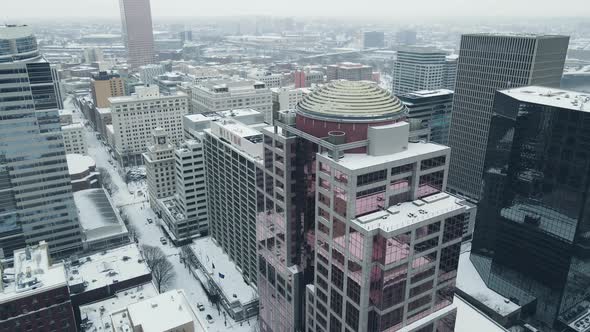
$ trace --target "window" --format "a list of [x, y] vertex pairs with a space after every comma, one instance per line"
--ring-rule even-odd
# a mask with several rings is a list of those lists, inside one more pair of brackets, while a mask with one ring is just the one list
[[374, 172], [373, 172], [357, 176], [357, 186], [361, 186], [381, 181], [384, 181], [387, 177], [387, 170], [382, 170]]
[[465, 213], [460, 215], [454, 216], [446, 219], [445, 222], [443, 234], [443, 242], [445, 243], [462, 237], [465, 220], [467, 215]]
[[361, 261], [363, 260], [364, 252], [363, 254], [364, 240], [364, 235], [353, 228], [351, 226], [349, 229], [349, 250], [351, 255]]
[[348, 185], [348, 175], [338, 170], [335, 170], [334, 178], [336, 181], [346, 185], [347, 183]]
[[416, 229], [415, 237], [418, 239], [437, 233], [440, 231], [440, 221], [435, 223], [434, 223], [423, 226]]
[[338, 292], [333, 289], [331, 290], [330, 299], [330, 308], [336, 313], [340, 316], [341, 314], [342, 316], [342, 306], [343, 302], [342, 301], [342, 297]]
[[408, 164], [406, 165], [405, 165], [394, 167], [391, 170], [391, 174], [392, 176], [396, 176], [402, 174], [410, 172], [413, 170], [413, 164]]
[[332, 263], [331, 280], [334, 286], [338, 287], [338, 289], [343, 290], [343, 288], [344, 274], [342, 270], [335, 265], [333, 264]]
[[346, 305], [346, 323], [347, 323], [349, 327], [356, 331], [358, 330], [359, 316], [359, 312], [357, 308], [349, 302], [347, 302]]
[[431, 195], [442, 191], [443, 182], [444, 178], [444, 171], [442, 170], [440, 171], [424, 175], [423, 174], [420, 178], [418, 192], [418, 196], [419, 198]]
[[446, 160], [446, 156], [440, 156], [438, 157], [437, 157], [421, 161], [421, 169], [422, 171], [441, 166], [445, 164]]

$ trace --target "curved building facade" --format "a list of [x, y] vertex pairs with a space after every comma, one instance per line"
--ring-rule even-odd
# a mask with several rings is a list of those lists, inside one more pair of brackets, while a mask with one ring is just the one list
[[328, 133], [334, 131], [345, 132], [346, 142], [352, 142], [366, 140], [368, 127], [389, 124], [405, 120], [407, 115], [407, 109], [397, 97], [370, 81], [336, 81], [322, 87], [309, 95], [297, 105], [296, 128], [319, 138], [328, 137]]

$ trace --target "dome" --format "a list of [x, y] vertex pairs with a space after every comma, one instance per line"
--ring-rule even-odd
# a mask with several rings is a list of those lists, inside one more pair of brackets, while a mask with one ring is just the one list
[[407, 109], [398, 98], [394, 96], [389, 92], [379, 87], [376, 83], [368, 81], [334, 81], [312, 92], [297, 105], [297, 112], [302, 115], [309, 118], [342, 122], [369, 122], [389, 120], [394, 120], [407, 115]]

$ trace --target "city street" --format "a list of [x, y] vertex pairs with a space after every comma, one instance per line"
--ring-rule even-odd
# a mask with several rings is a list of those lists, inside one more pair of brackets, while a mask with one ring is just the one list
[[[190, 301], [194, 309], [208, 327], [208, 331], [218, 332], [230, 330], [235, 331], [258, 331], [256, 319], [251, 317], [249, 326], [246, 321], [241, 326], [227, 315], [227, 327], [224, 323], [224, 315], [218, 313], [217, 309], [211, 306], [203, 289], [198, 281], [181, 262], [179, 257], [180, 249], [173, 246], [170, 241], [165, 246], [160, 242], [160, 238], [165, 235], [157, 224], [157, 217], [151, 209], [147, 200], [147, 190], [145, 181], [130, 183], [128, 187], [117, 171], [115, 163], [110, 156], [106, 146], [96, 138], [96, 135], [89, 126], [86, 126], [86, 137], [88, 145], [88, 153], [96, 162], [97, 168], [105, 168], [111, 176], [113, 184], [118, 188], [112, 195], [113, 200], [127, 218], [132, 229], [138, 238], [139, 245], [159, 246], [168, 257], [177, 275], [168, 289], [183, 289]], [[81, 112], [77, 111], [74, 114], [74, 121], [83, 121]], [[206, 323], [205, 317], [208, 313], [215, 319], [213, 324]], [[205, 311], [199, 312], [196, 308], [196, 303], [202, 303], [205, 307]], [[148, 217], [155, 221], [151, 224], [147, 222]]]

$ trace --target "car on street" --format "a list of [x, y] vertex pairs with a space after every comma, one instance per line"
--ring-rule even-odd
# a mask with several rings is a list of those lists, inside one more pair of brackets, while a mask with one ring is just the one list
[[206, 319], [209, 324], [213, 324], [214, 322], [213, 317], [209, 314], [207, 314], [206, 317]]
[[147, 222], [150, 224], [154, 223], [153, 222], [153, 219], [149, 218], [147, 218]]
[[165, 237], [160, 237], [160, 242], [164, 245], [168, 244], [167, 243], [167, 241]]
[[196, 305], [199, 311], [205, 311], [205, 308], [203, 304], [199, 302], [200, 303], [196, 303], [198, 304]]

